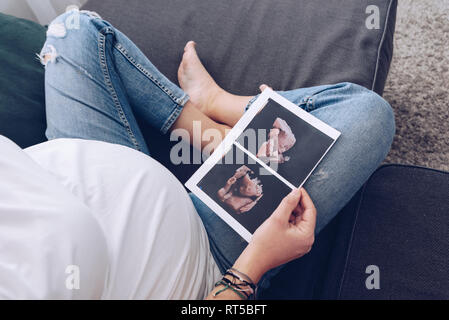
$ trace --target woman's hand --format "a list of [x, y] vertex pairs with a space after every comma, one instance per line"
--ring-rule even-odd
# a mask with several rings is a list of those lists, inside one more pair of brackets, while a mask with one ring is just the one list
[[265, 272], [273, 268], [286, 263], [302, 256], [309, 252], [314, 242], [314, 233], [316, 221], [316, 209], [310, 197], [305, 190], [304, 188], [294, 190], [282, 200], [278, 207], [272, 214], [256, 231], [253, 235], [251, 242], [243, 252], [234, 265], [236, 269], [249, 275], [256, 284]]

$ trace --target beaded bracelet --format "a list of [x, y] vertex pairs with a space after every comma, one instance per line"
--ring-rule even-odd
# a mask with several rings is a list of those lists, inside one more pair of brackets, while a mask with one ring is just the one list
[[[245, 284], [237, 284], [229, 279], [225, 277], [223, 277], [222, 280], [223, 281], [232, 287], [236, 290], [245, 295], [246, 298], [248, 299], [252, 296], [254, 292], [253, 289], [250, 288], [244, 289], [245, 287], [249, 287]], [[243, 285], [243, 289], [242, 287]]]
[[214, 293], [214, 297], [218, 296], [221, 293], [228, 289], [230, 289], [237, 294], [240, 298], [245, 299], [248, 297], [246, 296], [234, 288], [231, 284], [227, 283], [223, 280], [221, 280], [216, 283], [215, 282], [215, 287], [216, 287], [223, 284], [224, 288]]
[[235, 271], [239, 273], [244, 275], [244, 274], [235, 269], [231, 268], [226, 271], [225, 275], [228, 275], [240, 281], [245, 285], [248, 286], [255, 292], [257, 287], [249, 277], [245, 275], [247, 279], [247, 280], [244, 279], [240, 276], [235, 274], [233, 271]]
[[249, 282], [253, 284], [254, 284], [254, 282], [249, 276], [242, 272], [232, 267], [229, 269], [227, 270], [229, 271], [233, 271], [238, 273], [244, 277], [246, 277]]
[[[213, 295], [216, 296], [228, 289], [230, 289], [238, 295], [243, 299], [249, 299], [250, 297], [255, 298], [256, 294], [257, 286], [255, 285], [250, 277], [234, 268], [229, 268], [225, 273], [222, 279], [215, 284], [215, 287], [222, 285], [225, 287], [217, 292]], [[233, 282], [225, 276], [231, 276], [234, 280]], [[240, 283], [236, 283], [235, 280], [242, 282]]]

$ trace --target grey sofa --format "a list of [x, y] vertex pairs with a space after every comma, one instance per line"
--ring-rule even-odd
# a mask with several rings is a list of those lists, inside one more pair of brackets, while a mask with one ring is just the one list
[[[190, 39], [197, 41], [199, 53], [207, 68], [222, 87], [237, 94], [255, 94], [260, 83], [267, 83], [280, 90], [345, 81], [357, 83], [382, 94], [392, 55], [396, 8], [395, 0], [285, 0], [281, 1], [201, 0], [153, 0], [144, 3], [138, 0], [123, 2], [116, 0], [90, 0], [85, 7], [98, 12], [127, 34], [162, 72], [175, 82], [183, 45]], [[262, 297], [282, 299], [340, 298], [344, 299], [449, 298], [449, 241], [449, 178], [447, 173], [423, 168], [389, 165], [378, 169], [364, 187], [319, 236], [311, 253], [307, 256], [291, 263], [278, 275], [270, 288], [262, 293]], [[151, 152], [184, 182], [197, 168], [193, 165], [172, 165], [168, 158], [168, 139], [154, 139], [156, 132], [147, 132]], [[365, 271], [370, 264], [378, 266], [380, 274], [380, 289], [367, 289], [365, 281], [371, 275]], [[368, 29], [367, 22], [373, 12], [367, 9], [369, 5], [377, 6], [379, 14], [379, 29]]]
[[[90, 0], [84, 7], [89, 10], [96, 11], [131, 38], [160, 70], [173, 82], [177, 83], [177, 70], [182, 54], [182, 48], [188, 40], [196, 40], [198, 51], [208, 71], [224, 89], [236, 94], [251, 95], [258, 92], [258, 87], [263, 81], [278, 90], [282, 90], [348, 81], [362, 85], [382, 94], [392, 55], [392, 45], [395, 23], [396, 1], [344, 0], [284, 0], [280, 1], [264, 0], [191, 0], [187, 2], [182, 0], [121, 1], [117, 0]], [[171, 146], [166, 139], [151, 139], [158, 134], [148, 130], [143, 130], [148, 139], [151, 153], [162, 162], [183, 181], [187, 180], [197, 167], [190, 165], [171, 165], [168, 151]], [[366, 7], [374, 4], [379, 8], [379, 29], [367, 29], [366, 22], [370, 15], [366, 13]]]
[[[261, 0], [150, 0], [89, 0], [84, 9], [96, 11], [130, 37], [162, 72], [175, 82], [177, 69], [185, 42], [192, 39], [198, 43], [198, 51], [207, 68], [222, 87], [237, 94], [255, 94], [260, 83], [267, 83], [280, 90], [345, 81], [354, 82], [382, 94], [392, 55], [396, 7], [396, 0], [286, 0], [279, 1]], [[379, 168], [365, 185], [330, 224], [318, 235], [313, 249], [308, 255], [290, 263], [276, 276], [270, 288], [261, 293], [261, 298], [274, 299], [384, 299], [449, 298], [449, 173], [425, 168], [397, 165], [389, 165]], [[43, 91], [43, 74], [36, 61], [29, 60], [43, 43], [45, 29], [22, 20], [13, 22], [10, 17], [0, 16], [0, 54], [9, 57], [12, 51], [8, 47], [17, 48], [16, 58], [8, 60], [10, 70], [0, 69], [0, 80], [6, 76], [15, 81], [5, 81], [0, 88], [0, 132], [25, 147], [45, 140], [43, 133], [45, 126]], [[155, 132], [145, 129], [145, 135], [153, 156], [169, 168], [183, 182], [198, 168], [194, 165], [172, 165], [169, 159], [170, 144], [167, 137], [161, 137]], [[369, 289], [366, 282], [370, 275], [369, 266], [377, 266], [380, 274], [380, 289]], [[26, 74], [28, 81], [20, 84], [22, 90], [33, 93], [21, 96], [16, 93], [20, 77], [10, 77], [13, 72]], [[374, 11], [366, 10], [370, 4], [378, 8], [379, 28], [368, 28]], [[24, 33], [29, 34], [29, 41], [22, 41]], [[1, 40], [12, 34], [7, 42]]]

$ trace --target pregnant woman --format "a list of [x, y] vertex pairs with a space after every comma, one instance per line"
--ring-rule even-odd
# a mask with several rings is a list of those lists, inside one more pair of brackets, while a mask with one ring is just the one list
[[[0, 194], [0, 244], [0, 296], [8, 298], [161, 299], [246, 299], [254, 296], [257, 287], [266, 287], [273, 272], [268, 271], [309, 252], [317, 233], [332, 219], [369, 177], [388, 153], [394, 132], [393, 114], [389, 104], [376, 94], [357, 85], [345, 83], [278, 92], [297, 105], [340, 131], [342, 135], [306, 183], [305, 189], [293, 190], [255, 233], [249, 245], [196, 197], [188, 195], [183, 187], [168, 170], [151, 158], [139, 124], [152, 127], [164, 134], [180, 127], [192, 134], [194, 121], [200, 121], [202, 130], [212, 129], [224, 136], [257, 96], [233, 96], [219, 87], [201, 64], [192, 41], [186, 44], [178, 74], [180, 88], [164, 77], [126, 36], [94, 13], [74, 10], [58, 17], [49, 27], [40, 58], [45, 67], [45, 81], [48, 142], [22, 150], [5, 138], [0, 139], [0, 172], [2, 179]], [[220, 141], [196, 141], [189, 137], [191, 143], [199, 148], [215, 148]], [[66, 29], [65, 20], [73, 14], [79, 14], [79, 28]]]

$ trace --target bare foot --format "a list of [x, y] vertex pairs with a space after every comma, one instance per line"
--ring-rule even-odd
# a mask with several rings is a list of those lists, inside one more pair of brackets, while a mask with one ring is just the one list
[[193, 41], [189, 41], [184, 48], [184, 53], [178, 71], [178, 80], [181, 87], [190, 97], [190, 102], [203, 113], [209, 117], [215, 120], [214, 111], [213, 109], [216, 104], [215, 102], [224, 91], [217, 84], [207, 71], [201, 62], [197, 54], [195, 47], [196, 43]]
[[233, 127], [243, 114], [246, 106], [253, 96], [239, 96], [231, 94], [220, 87], [217, 84], [207, 71], [201, 62], [195, 49], [196, 44], [191, 40], [185, 46], [182, 60], [178, 69], [178, 80], [182, 89], [190, 96], [190, 103], [208, 117], [217, 122]]

